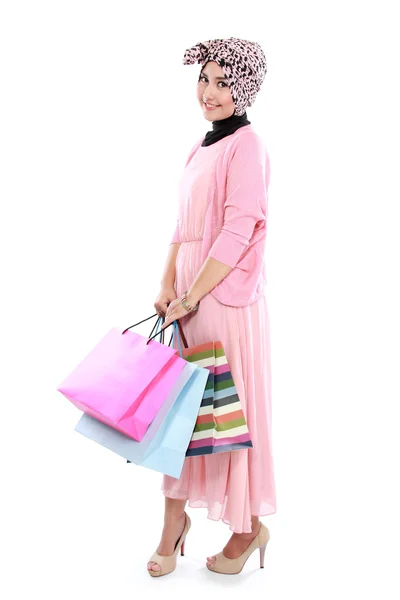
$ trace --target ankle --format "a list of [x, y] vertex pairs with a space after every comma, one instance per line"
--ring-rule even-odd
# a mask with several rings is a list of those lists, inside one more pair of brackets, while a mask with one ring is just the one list
[[244, 532], [236, 534], [237, 535], [244, 539], [251, 538], [258, 534], [258, 533], [260, 529], [260, 521], [252, 522], [252, 531], [250, 532]]
[[258, 533], [261, 523], [259, 518], [252, 517], [252, 533]]
[[185, 520], [185, 511], [178, 513], [177, 512], [171, 513], [166, 514], [164, 518], [164, 527], [166, 527], [173, 526], [182, 521]]

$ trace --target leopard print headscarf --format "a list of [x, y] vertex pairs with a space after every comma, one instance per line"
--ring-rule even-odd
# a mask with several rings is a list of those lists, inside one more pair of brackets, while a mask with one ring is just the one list
[[252, 106], [256, 96], [261, 87], [267, 71], [267, 65], [265, 55], [260, 45], [256, 42], [230, 37], [232, 38], [210, 40], [198, 43], [184, 52], [183, 65], [201, 63], [203, 67], [208, 61], [215, 61], [222, 69], [227, 80], [235, 107], [235, 115], [243, 115], [247, 106]]

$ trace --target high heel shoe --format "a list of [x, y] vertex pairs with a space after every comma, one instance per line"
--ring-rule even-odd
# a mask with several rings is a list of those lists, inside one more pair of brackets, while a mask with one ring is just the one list
[[164, 556], [159, 554], [155, 551], [149, 561], [155, 562], [160, 566], [160, 570], [156, 571], [148, 569], [149, 574], [153, 577], [157, 577], [165, 575], [170, 573], [175, 570], [176, 566], [177, 556], [180, 549], [181, 551], [181, 556], [184, 556], [184, 549], [186, 536], [191, 526], [191, 521], [189, 517], [185, 511], [185, 526], [183, 531], [180, 537], [176, 543], [175, 549], [173, 555]]
[[262, 523], [260, 523], [260, 528], [258, 534], [246, 549], [239, 557], [232, 559], [228, 558], [221, 552], [216, 555], [216, 561], [212, 567], [207, 567], [210, 571], [225, 574], [237, 574], [241, 572], [248, 558], [256, 549], [260, 549], [260, 568], [264, 568], [264, 562], [266, 547], [270, 537], [270, 533], [267, 527]]

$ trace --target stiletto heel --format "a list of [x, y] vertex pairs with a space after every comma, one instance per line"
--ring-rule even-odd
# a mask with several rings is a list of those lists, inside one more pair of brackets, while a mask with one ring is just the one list
[[167, 556], [161, 555], [156, 552], [153, 554], [149, 562], [154, 562], [159, 565], [160, 569], [159, 571], [148, 570], [148, 573], [153, 577], [159, 577], [170, 573], [175, 570], [176, 566], [177, 556], [180, 549], [182, 557], [184, 554], [184, 548], [186, 536], [191, 526], [191, 521], [189, 517], [185, 511], [185, 526], [183, 531], [180, 537], [176, 543], [175, 549], [172, 555]]
[[264, 561], [266, 546], [270, 537], [270, 533], [267, 527], [261, 522], [259, 531], [257, 535], [250, 544], [243, 554], [237, 558], [233, 559], [228, 558], [221, 552], [217, 554], [215, 564], [211, 567], [207, 566], [208, 569], [214, 572], [225, 574], [237, 574], [241, 572], [249, 556], [258, 548], [260, 549], [260, 568], [264, 568]]
[[264, 546], [260, 547], [260, 568], [264, 568], [264, 564], [265, 554], [267, 543], [265, 543]]

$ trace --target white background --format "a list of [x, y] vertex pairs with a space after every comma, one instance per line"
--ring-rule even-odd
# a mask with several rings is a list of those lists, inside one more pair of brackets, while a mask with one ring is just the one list
[[[84, 599], [135, 598], [144, 593], [166, 598], [229, 593], [229, 597], [329, 599], [363, 597], [398, 598], [399, 528], [399, 205], [399, 49], [395, 2], [226, 2], [30, 1], [0, 2], [1, 295], [1, 588], [1, 598]], [[251, 556], [240, 576], [228, 577], [208, 572], [205, 557], [221, 550], [230, 536], [228, 526], [208, 520], [206, 509], [189, 509], [193, 524], [185, 551], [174, 574], [156, 581], [148, 576], [145, 564], [159, 543], [163, 520], [162, 475], [131, 464], [73, 431], [80, 414], [55, 388], [111, 327], [125, 327], [151, 315], [177, 214], [177, 186], [189, 148], [210, 128], [195, 98], [199, 65], [182, 66], [183, 51], [201, 40], [234, 36], [259, 41], [267, 56], [268, 74], [248, 118], [267, 143], [271, 164], [267, 250], [267, 298], [271, 323], [274, 452], [278, 511], [263, 520], [271, 532], [264, 571], [258, 568], [258, 552]]]

